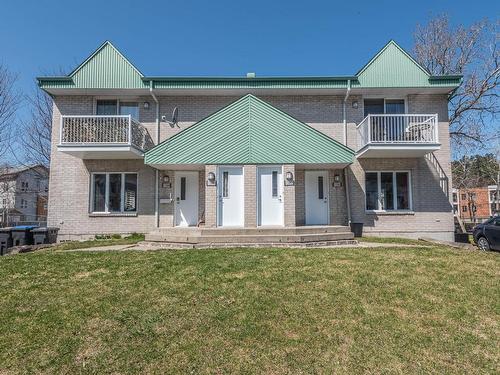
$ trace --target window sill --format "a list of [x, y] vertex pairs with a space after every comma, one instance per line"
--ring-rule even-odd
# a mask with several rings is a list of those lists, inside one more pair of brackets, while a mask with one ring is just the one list
[[89, 217], [134, 217], [138, 216], [137, 213], [138, 212], [132, 212], [130, 213], [89, 213]]
[[393, 215], [415, 215], [415, 212], [411, 210], [391, 211], [375, 210], [371, 210], [373, 211], [366, 211], [366, 214], [369, 215], [388, 216]]

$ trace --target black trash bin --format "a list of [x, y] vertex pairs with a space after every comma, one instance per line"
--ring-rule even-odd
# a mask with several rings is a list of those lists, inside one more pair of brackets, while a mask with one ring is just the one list
[[34, 226], [16, 226], [11, 229], [13, 246], [33, 245], [33, 236], [32, 229], [36, 227]]
[[55, 243], [57, 240], [57, 235], [59, 228], [51, 227], [45, 227], [41, 228], [35, 228], [31, 230], [31, 231], [33, 235], [34, 244], [36, 245], [43, 244], [48, 244]]
[[11, 229], [13, 228], [8, 227], [6, 228], [0, 228], [0, 255], [4, 255], [9, 247], [12, 247], [12, 238]]
[[363, 229], [363, 223], [354, 223], [353, 221], [350, 225], [352, 231], [355, 237], [362, 237]]

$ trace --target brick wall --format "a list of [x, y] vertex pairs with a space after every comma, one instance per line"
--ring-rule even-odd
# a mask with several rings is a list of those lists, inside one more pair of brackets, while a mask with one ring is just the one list
[[[114, 161], [110, 160], [84, 161], [57, 151], [60, 118], [60, 114], [77, 115], [92, 114], [94, 110], [94, 98], [89, 96], [64, 96], [55, 98], [52, 141], [52, 154], [49, 205], [49, 224], [61, 227], [61, 236], [72, 236], [134, 231], [146, 232], [155, 228], [154, 195], [154, 170], [142, 164], [141, 160]], [[435, 233], [446, 238], [453, 231], [451, 207], [446, 196], [438, 187], [436, 174], [429, 163], [423, 159], [385, 159], [357, 160], [351, 165], [349, 174], [350, 202], [353, 220], [365, 222], [365, 231], [373, 234], [396, 233], [413, 236], [417, 233]], [[137, 171], [139, 175], [139, 203], [140, 211], [138, 217], [97, 218], [89, 216], [89, 174], [96, 169], [118, 171]], [[364, 172], [367, 168], [376, 170], [386, 168], [411, 169], [413, 177], [412, 181], [415, 213], [403, 217], [396, 215], [367, 215], [364, 209]], [[271, 104], [343, 143], [342, 105], [344, 96], [310, 96], [285, 96], [261, 97]], [[239, 98], [235, 96], [167, 96], [160, 98], [160, 113], [169, 116], [175, 106], [179, 108], [179, 125], [174, 127], [161, 122], [161, 140], [166, 139]], [[435, 154], [449, 178], [451, 187], [450, 156], [446, 95], [409, 95], [408, 100], [409, 113], [439, 113], [439, 136], [442, 147]], [[283, 190], [286, 198], [285, 211], [289, 212], [294, 207], [295, 217], [287, 215], [287, 226], [294, 222], [298, 225], [304, 224], [305, 218], [304, 171], [295, 168], [295, 187]], [[209, 171], [215, 171], [216, 166], [206, 166], [204, 173], [200, 173], [200, 213], [205, 212], [205, 226], [215, 226], [217, 206], [216, 186], [206, 186], [206, 176]], [[256, 166], [245, 166], [245, 225], [255, 225], [257, 213], [256, 198]], [[331, 220], [332, 224], [344, 224], [348, 221], [345, 188], [332, 188], [333, 174], [343, 172], [331, 170], [329, 185]], [[363, 102], [361, 96], [352, 96], [347, 100], [348, 145], [354, 149], [359, 148], [356, 126], [363, 118]], [[140, 120], [149, 131], [154, 140], [156, 136], [156, 115], [154, 103], [150, 96], [139, 97]], [[163, 205], [159, 206], [161, 226], [173, 226], [173, 205]], [[160, 187], [160, 196], [165, 196], [173, 190]], [[175, 184], [173, 171], [162, 171], [161, 174], [170, 173], [172, 188]], [[143, 101], [151, 102], [148, 110], [143, 107]], [[353, 102], [358, 102], [358, 108], [353, 107]]]

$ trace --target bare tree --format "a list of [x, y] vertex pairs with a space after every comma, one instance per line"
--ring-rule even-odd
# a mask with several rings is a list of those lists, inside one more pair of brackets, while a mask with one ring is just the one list
[[30, 108], [30, 117], [25, 121], [21, 123], [23, 137], [20, 138], [19, 143], [23, 156], [23, 160], [17, 160], [28, 165], [36, 165], [40, 164], [48, 167], [50, 163], [51, 140], [52, 122], [53, 103], [52, 99], [48, 94], [37, 87], [35, 93], [27, 97], [27, 102]]
[[15, 89], [14, 85], [17, 79], [17, 76], [10, 72], [7, 67], [0, 63], [0, 157], [3, 156], [10, 146], [12, 123], [16, 112], [22, 99]]
[[498, 117], [500, 109], [499, 96], [500, 62], [500, 51], [498, 47], [499, 35], [499, 21], [492, 23], [485, 20], [475, 23], [468, 27], [461, 25], [452, 28], [446, 15], [441, 15], [432, 19], [425, 25], [418, 25], [414, 34], [415, 43], [414, 48], [414, 53], [418, 62], [432, 74], [439, 75], [463, 75], [463, 84], [450, 95], [450, 134], [454, 142], [461, 144], [466, 142], [484, 145], [494, 139], [499, 137]]
[[15, 206], [15, 179], [13, 182], [9, 175], [11, 173], [12, 169], [6, 165], [2, 165], [4, 166], [0, 166], [0, 216], [1, 226], [5, 226], [9, 225], [10, 216], [10, 212]]

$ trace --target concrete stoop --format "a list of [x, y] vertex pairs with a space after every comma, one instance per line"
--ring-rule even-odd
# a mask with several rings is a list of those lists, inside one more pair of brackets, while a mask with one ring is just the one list
[[358, 241], [354, 240], [341, 240], [337, 241], [328, 241], [299, 243], [282, 243], [284, 242], [276, 243], [197, 243], [193, 244], [187, 243], [176, 243], [166, 242], [144, 241], [137, 244], [136, 248], [143, 250], [177, 249], [203, 249], [226, 248], [263, 248], [267, 247], [280, 248], [304, 248], [333, 247], [351, 245], [355, 246], [358, 245]]
[[157, 248], [209, 248], [232, 247], [318, 247], [357, 244], [352, 233], [348, 227], [344, 226], [304, 226], [302, 227], [230, 228], [161, 228], [146, 235], [145, 241], [138, 245], [142, 247]]

